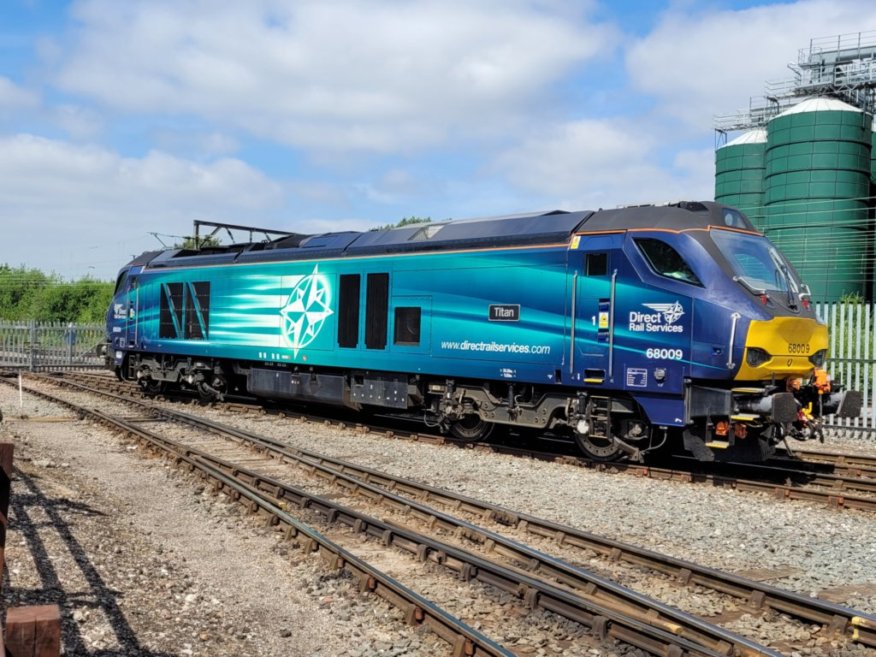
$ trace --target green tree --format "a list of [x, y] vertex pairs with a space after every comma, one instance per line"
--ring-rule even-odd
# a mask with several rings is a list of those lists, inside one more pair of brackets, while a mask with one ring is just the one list
[[21, 267], [13, 268], [7, 265], [0, 265], [0, 320], [19, 320], [34, 319], [40, 321], [54, 321], [84, 323], [102, 322], [111, 299], [114, 283], [95, 280], [87, 277], [71, 282], [64, 282], [55, 274], [48, 275], [38, 270]]
[[394, 228], [398, 228], [415, 224], [431, 223], [431, 217], [423, 217], [411, 216], [403, 218], [395, 224], [387, 224], [370, 229], [373, 231], [382, 230], [386, 230]]
[[396, 225], [396, 227], [402, 227], [415, 224], [428, 223], [432, 222], [431, 217], [425, 217], [409, 216], [401, 219]]
[[182, 242], [175, 243], [173, 248], [177, 248], [189, 250], [198, 250], [203, 248], [220, 246], [220, 240], [218, 236], [214, 235], [199, 236], [197, 245], [196, 247], [195, 235], [183, 237]]
[[23, 266], [13, 268], [3, 263], [0, 267], [0, 318], [11, 320], [25, 319], [30, 317], [30, 309], [35, 299], [43, 290], [57, 281], [36, 269], [30, 269]]
[[30, 309], [30, 317], [42, 321], [50, 321], [84, 323], [102, 322], [112, 296], [113, 284], [88, 278], [84, 278], [70, 283], [58, 282], [44, 288], [34, 299]]

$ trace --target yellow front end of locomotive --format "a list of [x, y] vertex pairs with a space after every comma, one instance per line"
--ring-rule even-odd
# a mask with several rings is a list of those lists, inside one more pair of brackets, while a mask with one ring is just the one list
[[822, 366], [828, 347], [828, 331], [826, 326], [814, 319], [784, 316], [763, 321], [755, 320], [750, 322], [745, 344], [742, 364], [736, 376], [736, 380], [745, 381], [775, 379], [779, 380], [791, 377], [802, 378], [810, 376], [814, 368]]

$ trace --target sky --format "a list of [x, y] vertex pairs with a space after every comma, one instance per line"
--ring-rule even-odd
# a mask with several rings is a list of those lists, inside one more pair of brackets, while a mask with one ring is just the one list
[[132, 256], [192, 233], [192, 220], [220, 221], [304, 233], [367, 229], [413, 215], [439, 220], [556, 209], [575, 210], [643, 203], [712, 199], [714, 194], [714, 115], [733, 112], [763, 94], [765, 82], [790, 78], [789, 66], [812, 38], [876, 30], [876, 11], [871, 0], [800, 0], [792, 3], [725, 0], [252, 0], [243, 3], [205, 0], [0, 0], [0, 263], [40, 268], [70, 279], [87, 276], [110, 280]]

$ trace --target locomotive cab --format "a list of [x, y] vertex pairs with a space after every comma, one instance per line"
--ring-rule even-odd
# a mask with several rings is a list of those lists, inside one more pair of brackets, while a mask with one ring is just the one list
[[[669, 434], [680, 435], [683, 448], [702, 460], [758, 461], [768, 458], [787, 436], [802, 440], [822, 437], [823, 416], [855, 417], [860, 411], [861, 395], [827, 379], [822, 369], [828, 348], [827, 328], [815, 315], [809, 290], [785, 257], [736, 210], [712, 204], [686, 203], [662, 211], [664, 221], [655, 221], [654, 208], [630, 208], [606, 212], [585, 222], [577, 240], [572, 239], [573, 260], [582, 270], [572, 273], [573, 290], [582, 283], [593, 293], [573, 293], [573, 343], [582, 342], [586, 349], [573, 349], [569, 361], [600, 362], [607, 351], [608, 368], [584, 371], [584, 384], [606, 388], [599, 412], [582, 411], [574, 434], [581, 448], [593, 458], [611, 459], [627, 453], [637, 457], [663, 444]], [[602, 250], [599, 261], [609, 263], [611, 285], [593, 288], [592, 262]], [[611, 231], [623, 216], [624, 229]], [[591, 401], [603, 396], [590, 391]]]

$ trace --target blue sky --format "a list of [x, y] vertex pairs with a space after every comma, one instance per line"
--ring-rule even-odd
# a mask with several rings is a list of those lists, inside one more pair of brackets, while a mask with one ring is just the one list
[[749, 97], [761, 95], [765, 81], [788, 78], [788, 65], [810, 38], [876, 30], [876, 14], [870, 0], [801, 0], [796, 2], [581, 0], [251, 0], [242, 4], [200, 0], [2, 0], [0, 16], [0, 263], [39, 267], [69, 277], [88, 275], [109, 279], [131, 255], [160, 245], [150, 234], [187, 235], [195, 218], [306, 232], [369, 228], [411, 215], [448, 219], [545, 209], [581, 209], [713, 197], [713, 116], [747, 106]]

